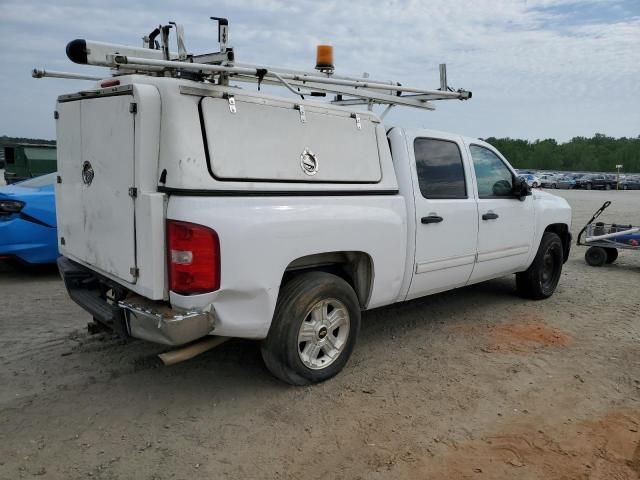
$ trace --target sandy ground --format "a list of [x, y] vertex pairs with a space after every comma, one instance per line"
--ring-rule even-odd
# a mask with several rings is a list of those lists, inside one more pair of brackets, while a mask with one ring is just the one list
[[[0, 267], [0, 479], [32, 478], [165, 479], [213, 478], [398, 479], [636, 479], [640, 477], [640, 253], [622, 252], [616, 264], [598, 269], [585, 265], [583, 248], [574, 247], [555, 296], [544, 302], [525, 301], [514, 295], [514, 278], [506, 278], [366, 313], [357, 349], [346, 369], [337, 378], [315, 387], [293, 388], [274, 380], [263, 366], [256, 343], [234, 340], [187, 363], [160, 368], [155, 356], [163, 347], [85, 333], [88, 316], [68, 299], [55, 271]], [[615, 201], [606, 218], [640, 224], [640, 192], [602, 192], [562, 191], [574, 208], [574, 235], [605, 198]]]

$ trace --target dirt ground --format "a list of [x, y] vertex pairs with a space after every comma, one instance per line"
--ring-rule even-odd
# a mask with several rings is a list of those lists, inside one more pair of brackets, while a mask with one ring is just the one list
[[[640, 252], [622, 252], [617, 263], [597, 269], [584, 264], [584, 249], [574, 246], [556, 294], [545, 302], [524, 301], [514, 294], [514, 278], [506, 278], [366, 313], [356, 351], [343, 373], [318, 387], [292, 388], [273, 379], [262, 364], [257, 343], [235, 340], [190, 361], [170, 367], [160, 367], [155, 355], [164, 348], [140, 342], [126, 342], [104, 334], [90, 336], [86, 331], [87, 314], [69, 300], [55, 271], [0, 267], [0, 479], [32, 478], [161, 479], [219, 478], [246, 479], [555, 479], [632, 480], [640, 477]], [[605, 219], [640, 224], [640, 192], [560, 191], [574, 207], [574, 235], [605, 198], [614, 201]]]

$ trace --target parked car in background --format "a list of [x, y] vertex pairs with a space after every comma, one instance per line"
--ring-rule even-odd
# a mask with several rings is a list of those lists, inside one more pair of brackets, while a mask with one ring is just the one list
[[540, 185], [541, 187], [550, 188], [557, 188], [557, 177], [556, 175], [547, 173], [540, 176], [539, 177]]
[[627, 176], [619, 181], [619, 189], [626, 190], [636, 190], [640, 189], [640, 176]]
[[16, 259], [29, 264], [39, 264], [54, 263], [58, 256], [54, 187], [56, 174], [52, 173], [0, 188], [0, 259]]
[[616, 186], [615, 181], [610, 179], [606, 176], [602, 174], [587, 174], [577, 179], [576, 184], [577, 188], [588, 189], [586, 190], [597, 189], [610, 190]]
[[551, 187], [553, 188], [566, 189], [572, 189], [576, 187], [576, 180], [568, 176], [558, 176], [555, 181], [555, 186]]
[[533, 188], [538, 188], [540, 185], [540, 179], [536, 176], [532, 174], [523, 174], [525, 175], [520, 175], [520, 178], [524, 179], [529, 186]]

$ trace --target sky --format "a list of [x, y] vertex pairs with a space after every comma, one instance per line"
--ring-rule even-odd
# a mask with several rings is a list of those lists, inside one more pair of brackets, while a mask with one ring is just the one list
[[29, 72], [35, 67], [108, 76], [108, 69], [75, 65], [66, 58], [65, 45], [76, 37], [140, 47], [142, 37], [159, 24], [171, 21], [184, 24], [186, 48], [193, 54], [217, 51], [217, 31], [209, 16], [227, 17], [230, 21], [230, 41], [239, 62], [312, 70], [315, 64], [315, 45], [326, 42], [334, 46], [336, 74], [360, 76], [366, 71], [372, 78], [390, 80], [421, 88], [439, 87], [438, 63], [447, 63], [449, 86], [473, 91], [473, 98], [465, 103], [457, 100], [438, 102], [436, 112], [397, 107], [384, 120], [389, 125], [432, 128], [475, 137], [554, 138], [563, 143], [575, 136], [590, 136], [597, 132], [616, 137], [640, 135], [640, 0], [303, 0], [162, 0], [137, 2], [125, 0], [0, 0], [0, 135], [55, 138], [54, 112], [57, 95], [90, 88], [92, 82], [55, 79], [32, 79]]

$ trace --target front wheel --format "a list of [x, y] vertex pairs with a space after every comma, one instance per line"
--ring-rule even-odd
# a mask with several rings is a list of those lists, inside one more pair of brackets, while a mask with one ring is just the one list
[[294, 385], [305, 385], [321, 382], [335, 376], [346, 364], [353, 350], [360, 327], [360, 308], [355, 292], [348, 283], [338, 276], [323, 272], [308, 272], [295, 277], [282, 287], [271, 326], [267, 338], [263, 341], [261, 349], [263, 358], [267, 367], [273, 375], [287, 383]]
[[610, 184], [605, 184], [605, 190], [611, 190], [611, 188], [612, 188]]
[[524, 297], [536, 300], [548, 298], [554, 293], [560, 278], [563, 264], [563, 247], [559, 236], [552, 232], [544, 232], [538, 251], [533, 262], [527, 270], [516, 274], [516, 285], [518, 293]]
[[586, 185], [586, 189], [589, 190], [593, 189], [592, 188], [592, 184], [590, 183], [589, 183]]

